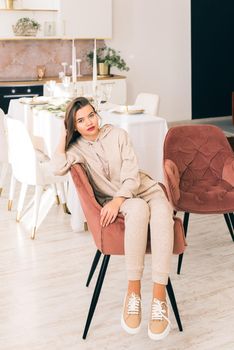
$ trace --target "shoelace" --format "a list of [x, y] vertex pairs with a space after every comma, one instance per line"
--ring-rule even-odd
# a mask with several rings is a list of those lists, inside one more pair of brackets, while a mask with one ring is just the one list
[[129, 298], [127, 308], [127, 313], [133, 315], [137, 315], [139, 314], [140, 306], [140, 301], [141, 301], [139, 297], [140, 296], [138, 296], [134, 293], [132, 293]]
[[170, 325], [170, 320], [168, 318], [165, 314], [166, 314], [166, 310], [162, 308], [164, 304], [167, 308], [167, 306], [166, 302], [162, 301], [159, 300], [154, 298], [153, 300], [152, 307], [152, 320], [158, 320], [162, 321], [164, 318]]

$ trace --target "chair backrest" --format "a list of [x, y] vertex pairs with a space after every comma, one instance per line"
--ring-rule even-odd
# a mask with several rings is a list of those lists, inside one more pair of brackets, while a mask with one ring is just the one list
[[144, 109], [147, 114], [158, 116], [159, 104], [159, 97], [157, 94], [143, 93], [139, 93], [135, 101], [135, 105], [140, 106]]
[[8, 163], [8, 150], [6, 134], [5, 118], [5, 114], [1, 108], [0, 110], [0, 162]]
[[[231, 185], [228, 178], [234, 177], [234, 172], [226, 176], [224, 172], [226, 165], [231, 169], [231, 165], [225, 163], [233, 162], [234, 156], [231, 148], [222, 130], [215, 126], [211, 125], [185, 125], [183, 126], [177, 126], [169, 129], [164, 142], [164, 166], [166, 178], [168, 183], [170, 198], [176, 210], [180, 210], [177, 206], [179, 199], [181, 202], [181, 193], [187, 196], [187, 203], [191, 202], [195, 205], [194, 197], [199, 192], [199, 198], [211, 197], [211, 193], [214, 187], [218, 185], [219, 190], [231, 190]], [[202, 209], [202, 200], [200, 204]]]
[[21, 121], [8, 117], [6, 117], [7, 131], [8, 150], [9, 160], [12, 166], [13, 175], [16, 179], [22, 183], [26, 183], [30, 185], [35, 185], [37, 176], [37, 165], [36, 154], [31, 141], [29, 134], [24, 125]]
[[71, 169], [71, 173], [80, 201], [81, 205], [89, 227], [94, 239], [96, 245], [99, 250], [105, 254], [122, 255], [124, 254], [124, 219], [122, 215], [118, 216], [114, 223], [111, 224], [106, 227], [101, 227], [100, 222], [100, 217], [101, 205], [97, 202], [85, 171], [80, 164], [74, 164]]

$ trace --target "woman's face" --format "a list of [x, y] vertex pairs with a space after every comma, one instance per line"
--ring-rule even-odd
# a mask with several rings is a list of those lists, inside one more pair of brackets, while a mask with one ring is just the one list
[[76, 112], [75, 117], [75, 127], [78, 132], [87, 140], [93, 141], [97, 138], [99, 131], [98, 119], [98, 115], [96, 113], [90, 105], [86, 105], [88, 106], [83, 107]]

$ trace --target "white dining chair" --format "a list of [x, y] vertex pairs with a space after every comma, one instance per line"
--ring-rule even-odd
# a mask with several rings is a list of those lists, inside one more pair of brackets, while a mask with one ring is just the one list
[[1, 195], [7, 176], [7, 175], [10, 170], [11, 174], [10, 187], [9, 191], [8, 202], [8, 210], [11, 210], [12, 207], [15, 190], [16, 184], [16, 180], [13, 175], [11, 170], [11, 166], [9, 162], [8, 153], [8, 149], [6, 133], [6, 119], [4, 111], [0, 108], [0, 161], [1, 165], [0, 182], [0, 195]]
[[10, 166], [8, 160], [8, 150], [6, 134], [5, 125], [5, 115], [2, 109], [0, 109], [0, 165], [1, 169], [0, 176], [0, 195], [1, 195], [3, 188], [7, 175], [8, 170]]
[[159, 105], [159, 95], [155, 94], [147, 93], [139, 93], [136, 98], [134, 105], [142, 107], [145, 111], [148, 114], [156, 116], [158, 115]]
[[66, 201], [64, 189], [64, 184], [67, 180], [67, 176], [57, 176], [53, 175], [49, 168], [48, 163], [42, 153], [38, 154], [34, 148], [28, 132], [25, 126], [21, 121], [8, 117], [6, 117], [9, 160], [12, 166], [12, 170], [14, 178], [21, 183], [21, 189], [17, 209], [17, 221], [20, 221], [22, 214], [27, 187], [31, 185], [35, 187], [35, 191], [33, 203], [32, 228], [31, 238], [34, 239], [37, 227], [38, 216], [42, 193], [46, 186], [51, 185], [55, 191], [56, 185], [60, 185], [60, 198], [64, 208], [66, 205]]

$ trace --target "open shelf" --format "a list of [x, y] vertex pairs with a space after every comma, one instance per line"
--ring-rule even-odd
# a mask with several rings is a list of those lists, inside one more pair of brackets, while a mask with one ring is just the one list
[[43, 9], [29, 8], [31, 9], [27, 8], [15, 9], [10, 9], [0, 8], [0, 11], [5, 11], [10, 12], [21, 11], [26, 12], [24, 11], [29, 11], [34, 12], [32, 11], [48, 12], [58, 12], [58, 10], [56, 9]]
[[[18, 40], [93, 40], [93, 38], [76, 37], [56, 36], [40, 36], [42, 37], [34, 36], [16, 36], [12, 37], [0, 37], [0, 41], [6, 41], [13, 40], [11, 41]], [[96, 40], [109, 40], [112, 38], [96, 38]]]
[[34, 36], [16, 36], [12, 37], [0, 37], [0, 41], [11, 40], [72, 40], [72, 38], [53, 36], [44, 36], [40, 37]]

